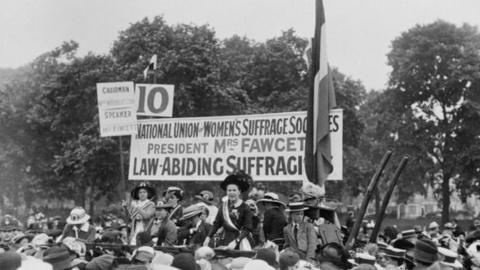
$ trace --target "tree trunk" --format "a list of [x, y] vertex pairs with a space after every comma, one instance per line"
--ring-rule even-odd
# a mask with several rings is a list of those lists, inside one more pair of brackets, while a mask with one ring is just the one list
[[442, 217], [441, 222], [442, 220], [442, 225], [448, 222], [449, 222], [449, 217], [450, 197], [450, 193], [449, 184], [450, 176], [449, 174], [445, 174], [443, 175], [442, 188]]

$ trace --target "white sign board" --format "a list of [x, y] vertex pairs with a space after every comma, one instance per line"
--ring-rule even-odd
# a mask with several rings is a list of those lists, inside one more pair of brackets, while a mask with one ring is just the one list
[[[147, 119], [138, 121], [138, 134], [131, 137], [129, 180], [171, 180], [175, 181], [222, 180], [236, 168], [240, 169], [251, 175], [254, 180], [263, 181], [284, 181], [301, 180], [305, 178], [304, 154], [306, 125], [306, 112], [295, 112], [268, 114], [189, 118]], [[342, 180], [342, 154], [343, 110], [333, 110], [330, 116], [331, 141], [334, 171], [327, 179], [331, 180]]]
[[137, 102], [137, 115], [144, 116], [172, 117], [173, 113], [174, 89], [174, 85], [150, 84], [136, 84], [135, 91], [135, 98]]
[[97, 92], [99, 113], [100, 131], [100, 136], [104, 137], [111, 136], [118, 136], [136, 134], [137, 128], [137, 123], [135, 111], [135, 105], [134, 86], [133, 82], [115, 82], [111, 83], [97, 83]]

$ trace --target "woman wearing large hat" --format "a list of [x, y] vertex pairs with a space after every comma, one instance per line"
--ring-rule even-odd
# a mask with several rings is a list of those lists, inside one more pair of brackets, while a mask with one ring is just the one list
[[263, 222], [263, 229], [265, 240], [269, 240], [278, 243], [284, 237], [283, 233], [283, 229], [288, 223], [286, 218], [283, 212], [286, 206], [283, 202], [279, 200], [279, 196], [275, 193], [271, 192], [267, 192], [264, 196], [264, 198], [257, 201], [257, 205], [265, 208]]
[[153, 219], [155, 214], [155, 204], [152, 200], [155, 196], [155, 190], [144, 182], [142, 182], [131, 191], [132, 200], [129, 206], [127, 208], [127, 204], [124, 200], [121, 205], [126, 209], [129, 218], [131, 222], [131, 227], [130, 244], [135, 246], [136, 242], [136, 235], [141, 232], [145, 231], [149, 226]]
[[208, 245], [212, 236], [222, 227], [223, 229], [223, 236], [221, 237], [219, 245], [225, 246], [229, 249], [251, 250], [251, 246], [248, 237], [252, 231], [252, 214], [249, 207], [241, 198], [242, 193], [247, 192], [250, 186], [252, 180], [250, 176], [241, 171], [239, 171], [227, 176], [224, 181], [220, 184], [221, 188], [226, 191], [227, 195], [222, 200], [222, 205], [217, 215], [214, 223], [209, 235], [204, 242], [204, 246]]

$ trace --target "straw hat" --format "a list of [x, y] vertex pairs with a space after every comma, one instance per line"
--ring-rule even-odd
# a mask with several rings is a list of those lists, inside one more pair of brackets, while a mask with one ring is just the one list
[[272, 192], [267, 192], [266, 194], [265, 192], [264, 198], [261, 199], [257, 201], [257, 204], [265, 203], [269, 203], [278, 204], [279, 206], [286, 207], [285, 202], [284, 204], [281, 200], [280, 202], [279, 196], [276, 193]]
[[80, 207], [76, 207], [71, 210], [70, 215], [66, 220], [67, 224], [71, 224], [74, 225], [86, 223], [90, 218], [90, 217], [86, 212], [84, 208]]
[[289, 203], [286, 210], [284, 211], [289, 212], [295, 212], [304, 211], [308, 209], [309, 208], [305, 206], [303, 202], [291, 202], [293, 203]]
[[203, 208], [200, 206], [195, 204], [185, 208], [183, 211], [183, 216], [179, 219], [182, 220], [186, 220], [196, 216], [199, 214], [201, 214], [203, 212]]

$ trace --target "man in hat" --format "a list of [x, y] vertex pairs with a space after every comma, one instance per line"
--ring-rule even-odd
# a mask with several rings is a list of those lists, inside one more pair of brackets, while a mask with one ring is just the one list
[[62, 241], [65, 237], [72, 237], [82, 240], [86, 242], [93, 242], [95, 239], [96, 231], [94, 227], [89, 223], [90, 217], [86, 212], [84, 208], [80, 207], [76, 207], [71, 210], [69, 217], [66, 220], [67, 225], [65, 227], [62, 234], [57, 241], [58, 242]]
[[161, 220], [157, 235], [157, 246], [172, 246], [176, 243], [177, 239], [177, 226], [171, 221], [169, 217], [172, 210], [174, 206], [173, 204], [160, 204], [156, 206], [155, 217]]
[[284, 237], [283, 232], [283, 228], [287, 225], [287, 221], [283, 211], [285, 208], [285, 204], [279, 200], [279, 196], [275, 193], [271, 192], [267, 192], [264, 197], [264, 198], [257, 201], [257, 205], [265, 207], [263, 222], [263, 229], [265, 240], [269, 240], [271, 241], [280, 239]]
[[419, 270], [425, 269], [429, 269], [432, 265], [438, 261], [438, 251], [437, 247], [433, 241], [425, 239], [415, 241], [414, 255], [414, 259], [416, 266], [414, 269]]
[[202, 246], [212, 227], [213, 226], [205, 222], [205, 218], [208, 214], [208, 209], [204, 208], [197, 204], [194, 204], [184, 209], [183, 213], [184, 213], [180, 220], [183, 225], [178, 231], [178, 244], [184, 244], [191, 247], [197, 248]]
[[212, 192], [208, 190], [204, 190], [194, 197], [199, 200], [201, 201], [197, 204], [203, 205], [206, 209], [207, 207], [209, 215], [206, 218], [206, 222], [212, 225], [213, 225], [214, 222], [219, 210], [215, 202], [214, 196]]
[[397, 269], [404, 264], [404, 260], [406, 252], [406, 250], [399, 249], [389, 246], [384, 250], [384, 256], [386, 261], [386, 265], [385, 270], [390, 270]]
[[295, 252], [299, 255], [301, 259], [311, 260], [315, 260], [315, 253], [316, 247], [318, 243], [318, 239], [314, 228], [312, 224], [303, 221], [304, 215], [304, 211], [308, 209], [302, 202], [296, 202], [292, 203], [289, 203], [286, 211], [289, 213], [291, 221], [283, 230], [285, 242], [284, 247], [286, 249], [290, 249]]

